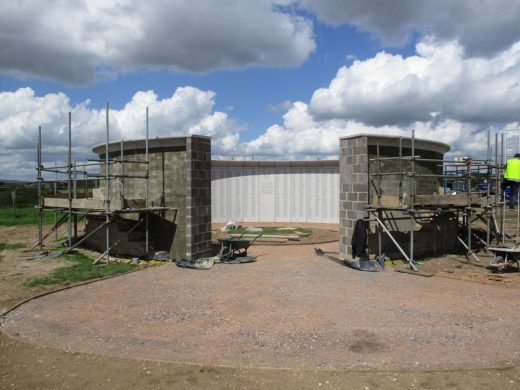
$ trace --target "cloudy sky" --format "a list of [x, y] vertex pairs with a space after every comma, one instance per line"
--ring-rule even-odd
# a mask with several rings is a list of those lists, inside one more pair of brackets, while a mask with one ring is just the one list
[[45, 161], [49, 164], [61, 163], [66, 156], [68, 111], [72, 111], [74, 159], [80, 161], [91, 157], [91, 146], [105, 141], [105, 103], [110, 102], [111, 140], [133, 139], [145, 136], [145, 107], [150, 107], [150, 137], [196, 134], [213, 136], [213, 153], [216, 158], [295, 159], [336, 158], [339, 137], [364, 132], [409, 136], [414, 128], [418, 137], [450, 143], [452, 154], [480, 156], [486, 149], [486, 130], [517, 129], [520, 113], [520, 0], [189, 0], [52, 0], [0, 0], [0, 179], [35, 179], [37, 127], [42, 126]]

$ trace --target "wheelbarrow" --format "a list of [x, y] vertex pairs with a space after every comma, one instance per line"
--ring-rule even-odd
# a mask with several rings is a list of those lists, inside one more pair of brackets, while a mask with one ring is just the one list
[[239, 257], [247, 257], [247, 249], [262, 235], [260, 234], [258, 235], [251, 240], [242, 237], [243, 234], [238, 237], [224, 238], [217, 239], [221, 245], [221, 248], [218, 256], [219, 256], [220, 261], [224, 262], [233, 260]]
[[494, 254], [494, 258], [490, 261], [489, 266], [497, 269], [498, 272], [503, 272], [505, 271], [514, 264], [516, 265], [516, 268], [520, 270], [520, 264], [518, 258], [520, 254], [520, 247], [506, 248], [508, 247], [490, 247], [486, 248]]

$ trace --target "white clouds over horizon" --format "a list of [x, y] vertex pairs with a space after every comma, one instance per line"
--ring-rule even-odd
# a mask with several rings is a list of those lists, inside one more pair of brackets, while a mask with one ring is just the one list
[[[72, 126], [73, 160], [83, 161], [93, 156], [91, 150], [94, 145], [106, 141], [105, 111], [89, 107], [89, 101], [72, 106], [69, 99], [64, 93], [36, 96], [32, 88], [21, 88], [14, 92], [0, 92], [0, 137], [2, 144], [0, 151], [0, 178], [34, 178], [38, 126], [42, 127], [43, 158], [45, 162], [62, 161], [66, 158], [68, 139], [68, 111], [72, 116]], [[152, 91], [138, 91], [121, 110], [109, 109], [110, 127], [110, 138], [112, 142], [121, 139], [144, 139], [146, 134], [146, 107], [149, 107], [149, 138], [177, 136], [192, 134], [204, 135], [213, 137], [212, 149], [218, 154], [228, 153], [238, 145], [240, 126], [223, 112], [214, 111], [215, 92], [203, 91], [193, 87], [179, 87], [169, 98], [161, 99]]]
[[[275, 67], [294, 67], [303, 65], [316, 50], [316, 40], [313, 19], [329, 27], [347, 25], [370, 33], [386, 46], [415, 42], [415, 52], [406, 55], [386, 50], [360, 51], [352, 63], [334, 67], [330, 73], [336, 72], [328, 84], [314, 90], [308, 99], [282, 92], [280, 100], [267, 105], [269, 112], [284, 112], [281, 123], [274, 123], [246, 141], [239, 137], [248, 124], [241, 124], [231, 116], [242, 117], [243, 113], [231, 109], [236, 101], [274, 89], [292, 88], [292, 83], [284, 84], [280, 76], [260, 80], [258, 89], [226, 96], [227, 113], [215, 109], [219, 91], [205, 90], [188, 85], [172, 90], [170, 96], [160, 99], [153, 90], [154, 82], [141, 79], [135, 86], [133, 97], [118, 110], [110, 110], [112, 139], [144, 138], [145, 106], [150, 108], [150, 137], [198, 134], [211, 136], [214, 157], [236, 156], [278, 159], [334, 158], [338, 152], [338, 138], [358, 133], [376, 133], [409, 136], [414, 128], [418, 137], [452, 144], [452, 153], [478, 155], [485, 152], [486, 140], [485, 128], [501, 129], [519, 127], [520, 116], [520, 1], [516, 0], [395, 0], [293, 0], [209, 1], [153, 0], [146, 2], [119, 0], [112, 2], [77, 0], [68, 1], [4, 0], [0, 21], [0, 73], [53, 80], [66, 84], [90, 84], [102, 78], [136, 70], [165, 69], [175, 72], [211, 72], [218, 69], [241, 69], [254, 66]], [[85, 159], [94, 144], [103, 142], [105, 135], [105, 114], [103, 109], [91, 107], [88, 100], [74, 105], [65, 93], [52, 93], [41, 96], [32, 87], [0, 92], [0, 177], [34, 176], [36, 136], [38, 126], [43, 126], [44, 157], [52, 161], [64, 158], [67, 144], [67, 112], [72, 111], [74, 153], [77, 159]], [[243, 71], [237, 79], [257, 77], [259, 73]], [[343, 39], [327, 30], [325, 36]], [[348, 38], [353, 40], [361, 37], [352, 33]]]
[[52, 2], [36, 0], [5, 0], [0, 17], [0, 71], [14, 75], [25, 75], [75, 84], [92, 83], [98, 77], [144, 68], [206, 72], [218, 69], [235, 69], [254, 65], [258, 66], [289, 67], [301, 65], [315, 49], [312, 21], [306, 18], [277, 10], [276, 5], [284, 5], [286, 1], [251, 0], [246, 2], [238, 0], [229, 0], [224, 3], [216, 0], [193, 0], [189, 2], [178, 0], [154, 0], [143, 2], [120, 0], [114, 2], [78, 0]]
[[206, 72], [222, 69], [241, 69], [252, 66], [275, 67], [293, 67], [302, 65], [316, 49], [314, 18], [329, 26], [351, 25], [378, 38], [384, 46], [400, 46], [415, 37], [433, 36], [438, 42], [457, 42], [468, 56], [490, 56], [509, 47], [520, 38], [520, 2], [516, 0], [466, 0], [462, 1], [442, 0], [435, 1], [425, 0], [270, 0], [193, 0], [189, 2], [178, 0], [151, 0], [143, 3], [130, 0], [105, 1], [81, 0], [60, 1], [40, 0], [4, 0], [0, 17], [0, 72], [21, 77], [34, 77], [72, 84], [89, 84], [97, 80], [140, 69], [167, 69], [173, 71]]
[[520, 42], [514, 43], [510, 48], [498, 53], [493, 58], [466, 58], [462, 47], [454, 42], [440, 44], [427, 38], [417, 44], [416, 54], [405, 58], [380, 51], [375, 57], [362, 61], [355, 61], [350, 67], [344, 66], [340, 68], [328, 88], [321, 88], [315, 91], [310, 102], [310, 112], [319, 119], [340, 118], [354, 120], [373, 125], [392, 124], [408, 124], [415, 121], [430, 121], [435, 117], [439, 120], [449, 119], [484, 124], [520, 120], [520, 90]]
[[411, 136], [411, 130], [415, 129], [417, 137], [446, 143], [452, 146], [450, 155], [460, 154], [484, 157], [488, 139], [485, 129], [489, 128], [495, 131], [517, 128], [520, 121], [520, 42], [515, 42], [511, 46], [489, 58], [469, 58], [464, 55], [464, 49], [456, 42], [437, 42], [428, 37], [417, 44], [416, 54], [407, 57], [381, 52], [365, 60], [356, 60], [352, 65], [341, 67], [327, 88], [321, 88], [315, 91], [309, 103], [295, 102], [283, 117], [283, 124], [274, 124], [256, 139], [241, 145], [240, 149], [243, 154], [276, 158], [287, 156], [291, 158], [320, 157], [331, 157], [338, 154], [338, 138], [360, 133], [384, 134], [398, 136]]
[[[325, 159], [338, 158], [339, 148], [339, 138], [359, 134], [379, 134], [396, 136], [411, 137], [413, 129], [417, 138], [432, 140], [450, 145], [451, 149], [448, 155], [469, 155], [475, 157], [483, 157], [487, 147], [487, 132], [479, 125], [452, 120], [434, 121], [415, 121], [404, 126], [388, 125], [373, 126], [354, 120], [335, 119], [327, 120], [314, 120], [309, 111], [309, 106], [302, 102], [295, 102], [285, 115], [283, 124], [270, 126], [264, 134], [254, 140], [239, 145], [239, 155], [246, 157], [253, 155], [257, 158], [276, 159]], [[494, 131], [501, 131], [507, 128], [518, 128], [518, 122], [513, 122], [504, 127], [490, 129]]]
[[[279, 159], [335, 158], [338, 153], [338, 138], [358, 133], [384, 134], [398, 136], [410, 136], [413, 128], [417, 137], [446, 143], [452, 146], [451, 154], [484, 155], [486, 147], [486, 127], [498, 130], [518, 127], [520, 115], [517, 111], [520, 101], [520, 43], [515, 43], [509, 48], [489, 58], [466, 58], [460, 45], [454, 42], [440, 44], [428, 38], [417, 44], [417, 53], [407, 57], [380, 52], [373, 57], [340, 68], [328, 87], [316, 90], [309, 102], [283, 102], [285, 112], [282, 123], [273, 124], [255, 138], [246, 142], [241, 141], [240, 134], [245, 127], [222, 111], [215, 111], [217, 93], [188, 86], [177, 88], [171, 96], [160, 100], [154, 91], [139, 91], [119, 110], [110, 110], [111, 139], [132, 139], [144, 137], [146, 106], [150, 107], [150, 137], [196, 134], [212, 136], [214, 158], [233, 157]], [[91, 108], [88, 101], [72, 106], [66, 94], [60, 93], [37, 96], [31, 88], [22, 88], [16, 91], [0, 93], [0, 136], [3, 140], [0, 156], [2, 171], [9, 172], [13, 164], [24, 165], [21, 161], [33, 159], [37, 127], [42, 124], [44, 131], [44, 143], [54, 159], [64, 158], [66, 147], [67, 112], [72, 110], [74, 150], [79, 159], [85, 158], [94, 144], [104, 142], [105, 130], [105, 111]]]

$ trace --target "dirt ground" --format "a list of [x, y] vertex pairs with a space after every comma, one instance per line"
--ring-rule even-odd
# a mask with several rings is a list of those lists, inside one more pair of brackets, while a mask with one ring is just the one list
[[[5, 317], [0, 333], [0, 388], [335, 388], [384, 389], [419, 388], [520, 388], [520, 354], [519, 273], [509, 273], [497, 278], [485, 268], [461, 263], [458, 258], [448, 256], [419, 264], [420, 271], [436, 273], [430, 278], [395, 273], [390, 269], [381, 274], [359, 273], [313, 254], [314, 245], [284, 246], [252, 246], [250, 253], [259, 257], [256, 263], [236, 265], [217, 265], [210, 271], [181, 270], [173, 265], [162, 266], [67, 290], [31, 301]], [[4, 259], [0, 263], [0, 307], [3, 313], [16, 302], [42, 292], [45, 288], [29, 289], [22, 286], [25, 281], [62, 265], [55, 260], [29, 260], [21, 250], [3, 251]], [[36, 229], [25, 228], [0, 228], [0, 242], [34, 244]], [[331, 252], [337, 250], [337, 242], [318, 245]], [[334, 231], [334, 225], [325, 228]]]

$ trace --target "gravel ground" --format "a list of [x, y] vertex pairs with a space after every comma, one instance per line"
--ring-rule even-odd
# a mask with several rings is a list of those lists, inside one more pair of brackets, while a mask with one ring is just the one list
[[[412, 369], [470, 368], [515, 365], [520, 362], [520, 290], [442, 278], [425, 278], [392, 272], [376, 273], [357, 272], [322, 257], [314, 257], [313, 246], [286, 247], [252, 246], [249, 253], [259, 257], [256, 263], [233, 265], [216, 264], [210, 271], [189, 270], [167, 265], [55, 293], [29, 302], [6, 316], [3, 327], [6, 332], [31, 342], [67, 350], [92, 352], [110, 356], [220, 365], [289, 368]], [[335, 251], [338, 243], [321, 245], [324, 250]]]

